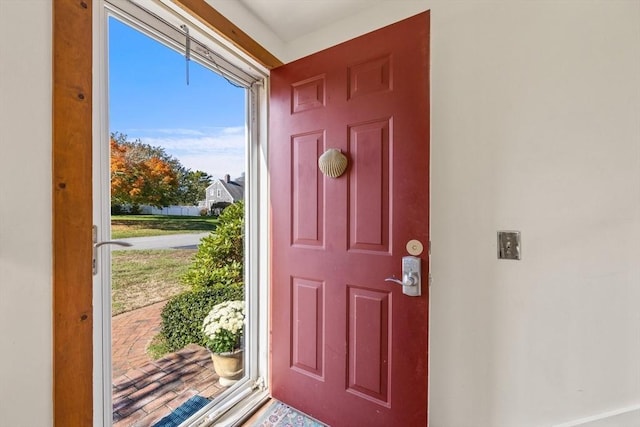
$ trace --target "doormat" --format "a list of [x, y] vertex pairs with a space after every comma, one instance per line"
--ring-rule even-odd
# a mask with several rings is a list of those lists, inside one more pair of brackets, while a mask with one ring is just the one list
[[326, 427], [325, 425], [286, 405], [280, 402], [276, 402], [271, 405], [253, 425], [255, 427]]
[[177, 427], [186, 420], [205, 406], [211, 401], [201, 396], [195, 395], [181, 405], [172, 412], [153, 425], [152, 427]]

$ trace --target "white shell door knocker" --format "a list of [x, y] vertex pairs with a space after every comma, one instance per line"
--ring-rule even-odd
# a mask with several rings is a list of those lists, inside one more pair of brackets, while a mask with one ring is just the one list
[[347, 167], [347, 157], [338, 149], [334, 148], [330, 148], [321, 155], [318, 160], [318, 166], [324, 175], [333, 178], [337, 178], [343, 174]]

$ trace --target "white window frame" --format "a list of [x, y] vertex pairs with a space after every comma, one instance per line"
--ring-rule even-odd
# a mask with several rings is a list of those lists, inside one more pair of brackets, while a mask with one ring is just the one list
[[[233, 81], [246, 87], [247, 123], [245, 217], [245, 291], [249, 313], [255, 314], [248, 317], [245, 357], [245, 377], [229, 389], [226, 394], [195, 414], [188, 426], [207, 426], [220, 421], [233, 424], [242, 420], [269, 397], [268, 388], [268, 231], [267, 116], [268, 70], [249, 57], [169, 0], [98, 0], [93, 3], [94, 28], [93, 35], [94, 50], [93, 115], [94, 165], [104, 165], [109, 155], [108, 128], [108, 17], [113, 16], [154, 38], [180, 53], [185, 54], [184, 38], [180, 38], [180, 24], [188, 25], [191, 39], [192, 59]], [[106, 316], [102, 308], [110, 305], [110, 287], [101, 285], [111, 278], [108, 269], [102, 269], [94, 284], [94, 427], [107, 427], [112, 425], [111, 337], [110, 310]], [[109, 240], [110, 225], [103, 212], [110, 212], [108, 188], [94, 195], [94, 223], [99, 224], [100, 240]], [[109, 179], [108, 165], [94, 168], [94, 183]], [[162, 21], [162, 31], [153, 23], [148, 14], [136, 12], [139, 4]], [[110, 251], [101, 251], [99, 263], [110, 266]], [[215, 63], [208, 60], [214, 54]], [[203, 54], [203, 45], [208, 50]]]

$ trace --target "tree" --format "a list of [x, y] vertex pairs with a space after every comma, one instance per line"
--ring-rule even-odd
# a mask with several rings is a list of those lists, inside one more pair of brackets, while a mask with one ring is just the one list
[[170, 156], [160, 147], [153, 147], [138, 140], [134, 142], [127, 141], [125, 134], [113, 133], [110, 140], [111, 156], [110, 168], [111, 172], [111, 205], [118, 205], [128, 204], [135, 207], [141, 204], [149, 204], [157, 207], [168, 206], [176, 201], [178, 185], [178, 173], [183, 168], [179, 161]]
[[177, 174], [179, 183], [178, 188], [178, 198], [177, 203], [185, 205], [197, 205], [198, 201], [206, 199], [206, 190], [212, 181], [212, 177], [205, 172], [198, 170], [194, 171], [186, 169]]

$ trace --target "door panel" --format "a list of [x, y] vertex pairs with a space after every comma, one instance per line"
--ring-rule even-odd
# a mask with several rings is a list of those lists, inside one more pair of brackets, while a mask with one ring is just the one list
[[389, 254], [389, 219], [390, 203], [389, 190], [390, 184], [389, 175], [390, 147], [390, 119], [385, 119], [364, 124], [348, 125], [349, 132], [348, 151], [353, 157], [352, 173], [348, 176], [349, 186], [349, 250], [365, 250]]
[[390, 326], [389, 322], [390, 292], [354, 287], [350, 286], [348, 315], [349, 321], [349, 337], [347, 354], [349, 355], [348, 374], [349, 382], [348, 391], [388, 406], [388, 387], [390, 375], [388, 362], [391, 356], [389, 344]]
[[324, 189], [322, 175], [316, 170], [317, 158], [322, 152], [324, 145], [324, 136], [322, 132], [314, 132], [303, 135], [296, 135], [291, 138], [292, 142], [291, 150], [292, 154], [292, 200], [291, 204], [293, 221], [293, 229], [292, 244], [299, 245], [323, 246], [323, 233]]
[[320, 379], [322, 378], [324, 373], [322, 359], [322, 354], [324, 333], [322, 313], [324, 312], [323, 289], [323, 282], [299, 278], [293, 278], [292, 285], [292, 318], [296, 320], [292, 325], [292, 368]]
[[[423, 279], [421, 297], [404, 296], [401, 286], [384, 280], [393, 275], [401, 277], [402, 256], [407, 255], [406, 244], [415, 238], [428, 248], [429, 210], [429, 13], [425, 13], [272, 70], [270, 108], [271, 257], [272, 261], [271, 300], [271, 383], [273, 396], [333, 426], [358, 426], [427, 425], [428, 281]], [[323, 176], [317, 165], [318, 157], [329, 148], [339, 148], [350, 161], [346, 172], [336, 179]], [[421, 253], [423, 278], [428, 277], [428, 252]]]

